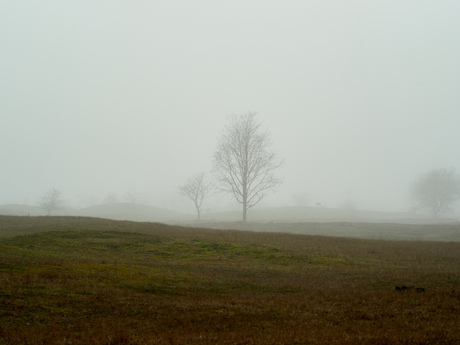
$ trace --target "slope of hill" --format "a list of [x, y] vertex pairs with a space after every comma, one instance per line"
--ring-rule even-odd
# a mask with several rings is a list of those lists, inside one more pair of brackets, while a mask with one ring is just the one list
[[[345, 221], [350, 222], [368, 222], [415, 223], [444, 223], [455, 222], [459, 220], [448, 218], [439, 218], [433, 219], [425, 215], [406, 212], [386, 212], [359, 210], [350, 210], [333, 208], [311, 207], [282, 207], [278, 208], [256, 208], [248, 212], [248, 221], [255, 222], [320, 222], [324, 221], [329, 222], [341, 222]], [[208, 221], [214, 220], [221, 221], [241, 221], [241, 211], [232, 211], [230, 212], [210, 213], [201, 215], [202, 221]]]
[[77, 213], [81, 216], [97, 217], [118, 220], [126, 220], [147, 222], [166, 222], [176, 220], [184, 220], [189, 219], [192, 217], [173, 211], [159, 208], [151, 206], [128, 203], [117, 203], [113, 204], [106, 204], [93, 206], [82, 209]]
[[[255, 208], [248, 213], [248, 222], [254, 222], [263, 223], [267, 222], [284, 223], [319, 222], [350, 222], [414, 224], [442, 224], [459, 222], [455, 218], [439, 218], [433, 219], [425, 215], [405, 212], [385, 212], [358, 210], [350, 210], [315, 207], [282, 207], [280, 208]], [[53, 212], [52, 216], [83, 216], [122, 220], [176, 223], [181, 223], [193, 225], [214, 222], [237, 222], [241, 220], [241, 211], [235, 211], [208, 213], [202, 214], [201, 221], [197, 222], [195, 214], [185, 214], [152, 206], [127, 203], [117, 203], [92, 206], [78, 210], [69, 208], [61, 209]], [[0, 215], [37, 216], [43, 216], [47, 213], [38, 206], [33, 206], [14, 204], [0, 205]]]
[[[193, 219], [193, 216], [187, 216], [174, 211], [158, 208], [151, 206], [128, 203], [116, 203], [114, 204], [106, 204], [93, 206], [81, 209], [64, 208], [52, 212], [51, 216], [82, 216], [102, 218], [117, 220], [143, 221], [154, 222], [165, 222], [175, 220], [177, 221], [189, 219]], [[47, 216], [46, 211], [37, 206], [32, 206], [17, 204], [0, 205], [0, 215], [31, 216]]]
[[20, 204], [3, 204], [5, 205], [0, 205], [0, 215], [4, 215], [27, 216], [37, 216], [46, 215], [46, 211], [41, 208], [38, 206], [32, 206]]
[[213, 229], [227, 229], [262, 232], [279, 232], [295, 234], [316, 235], [360, 238], [371, 239], [423, 241], [460, 241], [460, 221], [452, 218], [438, 218], [434, 219], [424, 215], [410, 213], [384, 212], [306, 207], [285, 207], [287, 208], [255, 209], [248, 216], [248, 223], [241, 222], [241, 212], [233, 212], [205, 214], [200, 222], [195, 221], [175, 222], [184, 226], [203, 227]]

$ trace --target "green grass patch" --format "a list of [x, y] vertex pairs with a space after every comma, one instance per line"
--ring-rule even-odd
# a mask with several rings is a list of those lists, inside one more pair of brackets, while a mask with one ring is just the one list
[[208, 241], [201, 239], [178, 239], [141, 234], [110, 231], [70, 231], [53, 231], [20, 236], [1, 240], [3, 250], [1, 255], [22, 254], [38, 257], [81, 261], [104, 260], [108, 262], [114, 262], [138, 264], [146, 265], [161, 261], [185, 262], [189, 261], [200, 262], [220, 262], [225, 261], [233, 263], [240, 262], [264, 262], [268, 264], [286, 266], [310, 265], [333, 266], [347, 266], [356, 265], [361, 261], [343, 256], [333, 256], [325, 254], [318, 254], [306, 256], [294, 251], [282, 249], [273, 245], [231, 243]]

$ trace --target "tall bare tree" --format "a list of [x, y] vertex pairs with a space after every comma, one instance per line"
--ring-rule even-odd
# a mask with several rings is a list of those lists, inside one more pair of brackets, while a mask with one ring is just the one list
[[206, 179], [206, 175], [203, 171], [189, 178], [187, 182], [183, 185], [179, 187], [179, 193], [184, 196], [188, 197], [189, 199], [193, 201], [197, 211], [197, 219], [200, 220], [201, 206], [205, 198], [210, 196], [213, 190], [213, 185]]
[[58, 209], [62, 208], [62, 206], [64, 202], [61, 198], [61, 193], [59, 190], [55, 189], [51, 189], [43, 195], [38, 201], [39, 206], [47, 211], [47, 214], [50, 215], [52, 211], [58, 210]]
[[229, 123], [225, 128], [220, 139], [217, 150], [214, 154], [213, 171], [222, 191], [232, 194], [243, 207], [243, 221], [247, 221], [247, 211], [263, 199], [267, 192], [282, 183], [282, 179], [274, 175], [274, 170], [278, 168], [285, 162], [277, 157], [276, 152], [268, 150], [271, 143], [269, 133], [261, 130], [261, 123], [255, 120], [256, 113], [249, 113], [241, 115], [233, 115], [229, 117]]
[[413, 211], [427, 211], [434, 217], [438, 217], [450, 211], [451, 211], [451, 205], [460, 198], [460, 176], [456, 172], [453, 168], [450, 169], [435, 169], [421, 175], [412, 185], [409, 192], [413, 205]]

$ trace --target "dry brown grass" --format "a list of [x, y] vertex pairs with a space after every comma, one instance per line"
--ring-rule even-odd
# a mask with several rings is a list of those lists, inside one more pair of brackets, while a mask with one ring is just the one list
[[[97, 219], [56, 217], [0, 217], [0, 287], [0, 344], [460, 344], [460, 243], [376, 241], [326, 237], [170, 227], [159, 224], [120, 222]], [[397, 292], [395, 286], [425, 287], [425, 292], [417, 293], [415, 289]]]

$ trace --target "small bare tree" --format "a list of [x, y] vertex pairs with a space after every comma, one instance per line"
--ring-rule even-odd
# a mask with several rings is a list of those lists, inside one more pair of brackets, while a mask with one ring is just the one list
[[452, 167], [451, 169], [435, 169], [421, 175], [412, 185], [409, 192], [413, 205], [412, 209], [415, 211], [427, 211], [434, 217], [438, 217], [450, 211], [451, 211], [451, 205], [460, 198], [460, 177]]
[[118, 202], [118, 198], [116, 194], [114, 193], [108, 193], [106, 197], [102, 200], [101, 204], [114, 204]]
[[213, 185], [206, 179], [206, 175], [203, 171], [189, 178], [187, 182], [183, 185], [179, 187], [179, 191], [180, 195], [188, 197], [189, 199], [193, 201], [197, 211], [197, 219], [200, 220], [201, 206], [204, 199], [210, 196], [213, 190]]
[[39, 206], [47, 211], [47, 214], [50, 215], [52, 211], [58, 210], [58, 209], [62, 208], [62, 206], [64, 202], [61, 198], [61, 193], [59, 190], [55, 189], [51, 189], [43, 195], [38, 201]]
[[273, 172], [282, 165], [284, 161], [278, 158], [276, 152], [268, 150], [271, 143], [269, 133], [260, 129], [261, 123], [257, 122], [255, 118], [256, 113], [249, 113], [242, 115], [234, 115], [229, 117], [229, 123], [223, 132], [216, 151], [214, 154], [213, 167], [213, 171], [220, 186], [220, 190], [232, 194], [238, 202], [242, 204], [243, 208], [243, 221], [247, 221], [247, 211], [265, 197], [267, 191], [271, 190], [282, 182], [281, 178], [275, 176]]
[[141, 196], [140, 193], [135, 190], [130, 190], [125, 194], [125, 198], [124, 199], [128, 202], [132, 203], [133, 204], [140, 204], [141, 200]]

